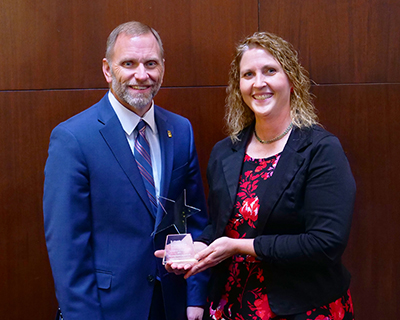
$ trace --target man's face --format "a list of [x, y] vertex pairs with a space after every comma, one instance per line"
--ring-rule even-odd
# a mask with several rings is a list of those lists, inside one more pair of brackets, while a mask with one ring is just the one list
[[151, 106], [152, 100], [159, 90], [162, 83], [164, 72], [164, 62], [161, 55], [159, 46], [153, 34], [149, 33], [143, 35], [134, 37], [124, 34], [120, 34], [117, 39], [114, 48], [110, 61], [103, 59], [103, 72], [108, 83], [111, 84], [111, 90], [115, 97], [127, 108], [141, 116], [145, 114]]

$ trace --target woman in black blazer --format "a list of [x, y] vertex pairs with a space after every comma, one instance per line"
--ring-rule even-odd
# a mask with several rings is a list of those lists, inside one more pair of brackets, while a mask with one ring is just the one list
[[355, 195], [355, 183], [346, 157], [338, 139], [318, 125], [309, 91], [310, 82], [306, 72], [298, 62], [296, 53], [290, 44], [275, 35], [267, 33], [256, 33], [237, 46], [236, 57], [232, 63], [228, 91], [226, 119], [230, 137], [218, 142], [212, 151], [208, 166], [210, 223], [196, 243], [197, 248], [205, 248], [195, 256], [200, 261], [193, 266], [174, 267], [176, 272], [183, 268], [187, 277], [212, 267], [212, 272], [207, 319], [230, 319], [343, 320], [354, 319], [352, 302], [349, 290], [350, 275], [340, 261], [348, 241]]

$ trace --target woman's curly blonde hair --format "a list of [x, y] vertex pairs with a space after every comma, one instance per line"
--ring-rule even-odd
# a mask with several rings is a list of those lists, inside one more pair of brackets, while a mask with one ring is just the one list
[[251, 48], [260, 47], [268, 51], [282, 66], [293, 87], [291, 94], [290, 101], [291, 117], [293, 125], [302, 128], [311, 126], [318, 123], [315, 108], [312, 102], [312, 94], [309, 92], [311, 85], [308, 73], [299, 63], [297, 52], [290, 43], [273, 34], [265, 32], [255, 32], [254, 34], [244, 39], [236, 48], [236, 52], [235, 57], [231, 64], [231, 68], [229, 74], [229, 80], [227, 90], [225, 122], [226, 120], [227, 132], [233, 141], [239, 140], [238, 135], [242, 130], [253, 122], [255, 117], [253, 111], [247, 106], [243, 100], [240, 89], [240, 63], [244, 53]]

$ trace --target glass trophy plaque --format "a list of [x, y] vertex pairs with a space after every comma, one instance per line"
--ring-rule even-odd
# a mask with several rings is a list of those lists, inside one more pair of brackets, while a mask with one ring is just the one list
[[[167, 234], [165, 244], [165, 252], [163, 260], [164, 266], [167, 262], [178, 263], [188, 263], [197, 261], [194, 257], [195, 253], [193, 241], [191, 234], [187, 231], [187, 219], [191, 216], [201, 211], [201, 210], [187, 204], [186, 199], [186, 189], [175, 201], [164, 197], [160, 197], [159, 205], [161, 206], [165, 214], [165, 215], [170, 217], [172, 224], [168, 224], [162, 228], [173, 233], [174, 231], [178, 233], [176, 234]], [[168, 221], [168, 218], [164, 219]]]
[[166, 239], [165, 248], [165, 254], [163, 260], [163, 264], [170, 263], [188, 263], [198, 261], [194, 257], [195, 253], [194, 246], [191, 234], [170, 234], [172, 235], [167, 235]]

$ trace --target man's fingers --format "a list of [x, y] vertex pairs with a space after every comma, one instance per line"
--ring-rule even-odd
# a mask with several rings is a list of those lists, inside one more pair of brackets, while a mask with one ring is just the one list
[[165, 250], [158, 250], [154, 252], [154, 255], [158, 258], [163, 258], [164, 256]]

